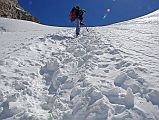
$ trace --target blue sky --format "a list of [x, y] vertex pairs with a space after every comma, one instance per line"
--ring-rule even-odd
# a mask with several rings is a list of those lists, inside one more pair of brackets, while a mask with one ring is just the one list
[[69, 22], [69, 15], [70, 9], [74, 6], [78, 4], [81, 8], [83, 8], [87, 11], [84, 18], [84, 21], [87, 26], [96, 26], [107, 25], [127, 20], [141, 16], [142, 16], [158, 9], [159, 9], [159, 0], [19, 0], [21, 6], [26, 10], [30, 12], [30, 13], [38, 18], [42, 24], [58, 26], [74, 26], [74, 24]]

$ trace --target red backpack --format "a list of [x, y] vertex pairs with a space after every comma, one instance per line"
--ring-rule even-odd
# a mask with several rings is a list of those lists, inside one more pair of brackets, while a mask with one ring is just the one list
[[71, 22], [75, 21], [76, 17], [76, 8], [74, 6], [70, 12], [70, 20]]

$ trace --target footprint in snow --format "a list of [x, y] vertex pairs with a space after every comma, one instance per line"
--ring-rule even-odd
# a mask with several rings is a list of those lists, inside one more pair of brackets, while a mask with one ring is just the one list
[[0, 60], [0, 66], [4, 66], [5, 65], [5, 61], [4, 60]]
[[131, 63], [123, 60], [119, 62], [120, 63], [115, 64], [115, 68], [118, 69], [120, 69], [124, 67], [128, 67], [132, 64]]

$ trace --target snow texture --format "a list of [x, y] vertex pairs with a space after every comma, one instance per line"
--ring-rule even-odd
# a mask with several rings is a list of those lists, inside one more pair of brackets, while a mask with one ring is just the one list
[[77, 38], [74, 37], [75, 32], [74, 28], [51, 27], [24, 21], [0, 18], [0, 120], [159, 120], [159, 46], [159, 11], [155, 11], [154, 13], [132, 20], [108, 26], [89, 28], [88, 34], [84, 28], [81, 29], [81, 35]]

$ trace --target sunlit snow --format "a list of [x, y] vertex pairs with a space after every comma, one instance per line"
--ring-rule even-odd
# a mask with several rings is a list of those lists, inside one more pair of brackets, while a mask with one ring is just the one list
[[96, 27], [90, 28], [88, 33], [85, 28], [81, 28], [81, 35], [77, 38], [74, 37], [75, 29], [73, 28], [51, 27], [29, 22], [2, 18], [0, 18], [0, 120], [151, 120], [159, 120], [159, 35], [159, 11], [155, 12], [140, 18], [104, 27]]

